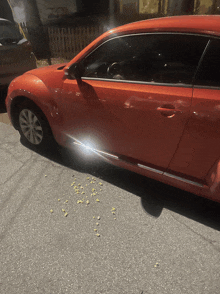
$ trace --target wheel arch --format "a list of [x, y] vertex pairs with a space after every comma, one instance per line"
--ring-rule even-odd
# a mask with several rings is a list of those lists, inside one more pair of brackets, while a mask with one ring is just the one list
[[[20, 107], [19, 106], [27, 104], [25, 105], [29, 106], [31, 105], [34, 107], [38, 109], [41, 114], [48, 122], [51, 128], [51, 125], [43, 109], [38, 105], [31, 99], [25, 96], [17, 96], [16, 98], [15, 96], [11, 103], [10, 108], [10, 112], [11, 120], [12, 124], [17, 131], [19, 127], [18, 123], [18, 119]], [[52, 131], [52, 128], [51, 129]]]
[[11, 119], [13, 125], [17, 130], [17, 114], [19, 109], [19, 105], [23, 104], [26, 101], [34, 105], [39, 108], [48, 122], [52, 130], [53, 126], [59, 125], [62, 120], [62, 116], [58, 109], [57, 99], [59, 98], [56, 94], [61, 94], [55, 92], [49, 87], [38, 77], [34, 75], [28, 73], [24, 75], [17, 78], [13, 80], [9, 87], [8, 92], [8, 96], [6, 100], [8, 101], [8, 108]]

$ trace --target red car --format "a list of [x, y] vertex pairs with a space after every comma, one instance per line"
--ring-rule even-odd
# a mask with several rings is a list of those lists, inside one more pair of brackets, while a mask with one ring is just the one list
[[153, 19], [129, 24], [108, 31], [91, 43], [68, 64], [55, 65], [29, 71], [11, 82], [6, 101], [8, 113], [14, 127], [19, 131], [22, 138], [31, 144], [42, 148], [47, 147], [52, 135], [60, 145], [72, 148], [77, 144], [98, 154], [103, 158], [116, 165], [196, 194], [220, 202], [220, 16], [182, 16]]

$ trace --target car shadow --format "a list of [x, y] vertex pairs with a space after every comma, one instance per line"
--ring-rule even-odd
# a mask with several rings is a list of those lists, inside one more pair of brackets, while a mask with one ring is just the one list
[[141, 198], [141, 204], [146, 213], [152, 217], [159, 218], [164, 208], [191, 219], [214, 229], [220, 231], [220, 204], [179, 189], [145, 177], [135, 173], [112, 165], [97, 158], [86, 164], [80, 164], [76, 154], [71, 153], [68, 149], [61, 147], [54, 141], [51, 149], [46, 151], [41, 151], [26, 145], [21, 140], [21, 143], [36, 153], [64, 166], [82, 173], [87, 173], [92, 175], [120, 188]]
[[7, 89], [0, 89], [0, 113], [6, 113], [6, 110], [5, 99], [7, 95]]

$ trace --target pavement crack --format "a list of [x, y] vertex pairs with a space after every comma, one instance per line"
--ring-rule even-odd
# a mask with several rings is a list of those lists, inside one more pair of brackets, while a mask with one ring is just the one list
[[[35, 176], [33, 182], [30, 187], [25, 190], [22, 196], [22, 198], [20, 202], [14, 211], [10, 213], [9, 219], [6, 219], [6, 224], [1, 226], [3, 227], [2, 231], [0, 234], [0, 242], [4, 239], [9, 231], [12, 227], [12, 224], [14, 224], [16, 219], [22, 211], [23, 210], [25, 205], [28, 201], [36, 188], [39, 183], [39, 179], [42, 177], [42, 173], [44, 173], [47, 168], [47, 166], [45, 166], [40, 173], [39, 172], [37, 176]], [[21, 186], [23, 182], [22, 180], [24, 176], [23, 172], [19, 180], [18, 179], [19, 184], [14, 184], [14, 187], [12, 187], [9, 193], [10, 196], [3, 202], [1, 206], [1, 210], [5, 209], [4, 208], [11, 199], [14, 194], [14, 190], [18, 190], [19, 186]], [[25, 169], [30, 173], [30, 167], [26, 165]], [[32, 165], [32, 170], [34, 170], [33, 166]]]
[[[14, 170], [16, 171], [8, 177], [5, 181], [0, 184], [0, 186], [4, 185], [5, 184], [12, 179], [15, 174], [18, 173], [18, 170]], [[31, 162], [32, 157], [31, 155], [31, 159], [30, 157], [26, 162], [21, 162], [22, 165], [19, 167], [19, 171], [20, 170], [24, 167], [29, 163]]]
[[0, 150], [2, 150], [9, 155], [12, 156], [13, 159], [23, 164], [24, 162], [17, 157], [13, 152], [13, 151], [10, 150], [4, 147], [5, 148], [0, 148]]

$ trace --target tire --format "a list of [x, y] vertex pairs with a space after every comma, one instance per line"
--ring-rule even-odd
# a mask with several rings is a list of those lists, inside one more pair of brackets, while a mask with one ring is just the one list
[[26, 101], [19, 106], [18, 117], [17, 116], [18, 122], [18, 130], [20, 134], [22, 140], [25, 144], [34, 148], [41, 149], [48, 149], [53, 138], [52, 132], [48, 122], [45, 116], [42, 112], [33, 102]]

